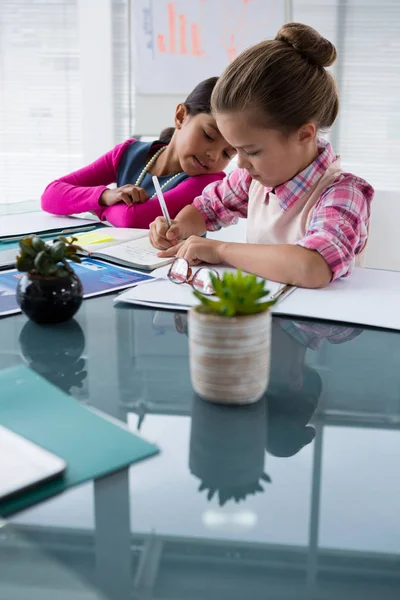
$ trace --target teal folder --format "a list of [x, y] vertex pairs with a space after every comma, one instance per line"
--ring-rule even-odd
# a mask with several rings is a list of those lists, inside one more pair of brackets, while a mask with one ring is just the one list
[[8, 498], [0, 503], [0, 516], [5, 517], [29, 507], [86, 481], [100, 477], [158, 453], [158, 447], [133, 434], [117, 423], [81, 404], [52, 385], [25, 366], [20, 366], [0, 371], [0, 424], [37, 444], [65, 460], [68, 466], [63, 476], [47, 482]]

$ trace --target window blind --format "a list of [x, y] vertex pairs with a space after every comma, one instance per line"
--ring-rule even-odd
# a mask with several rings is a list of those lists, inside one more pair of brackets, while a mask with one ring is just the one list
[[293, 0], [293, 19], [313, 26], [337, 46], [338, 58], [334, 71], [339, 83], [341, 107], [337, 124], [332, 131], [332, 139], [336, 152], [341, 153], [343, 168], [365, 178], [378, 190], [396, 191], [400, 188], [400, 3], [396, 0], [339, 0], [335, 1], [315, 0]]
[[130, 0], [112, 0], [112, 27], [113, 77], [115, 138], [116, 143], [124, 141], [134, 135], [134, 79], [130, 35]]
[[[1, 0], [0, 13], [0, 205], [29, 201], [38, 204], [41, 193], [49, 181], [83, 165], [80, 57], [78, 21], [78, 0]], [[395, 0], [382, 0], [378, 3], [372, 0], [293, 0], [293, 20], [308, 23], [336, 44], [339, 57], [332, 70], [340, 85], [341, 107], [339, 118], [330, 135], [336, 151], [341, 154], [344, 167], [366, 178], [379, 190], [400, 190], [400, 45], [400, 3]], [[134, 134], [134, 78], [130, 47], [130, 0], [110, 0], [112, 4], [112, 36], [114, 104], [115, 144]]]
[[33, 202], [38, 205], [40, 196], [46, 184], [51, 180], [80, 166], [82, 161], [81, 104], [79, 62], [79, 44], [77, 10], [77, 0], [2, 0], [0, 12], [0, 203]]

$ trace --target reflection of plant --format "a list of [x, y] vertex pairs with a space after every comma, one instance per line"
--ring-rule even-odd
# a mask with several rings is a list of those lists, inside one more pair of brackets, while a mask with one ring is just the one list
[[249, 483], [235, 486], [228, 486], [224, 487], [216, 485], [215, 482], [208, 482], [205, 480], [202, 481], [198, 489], [198, 491], [208, 490], [207, 494], [207, 498], [210, 502], [216, 492], [218, 493], [220, 506], [222, 506], [231, 499], [235, 499], [235, 503], [245, 499], [250, 494], [254, 495], [258, 492], [265, 492], [260, 482], [263, 481], [271, 484], [271, 478], [265, 473], [263, 473], [258, 481], [248, 484]]
[[82, 262], [76, 252], [83, 249], [73, 243], [78, 240], [75, 238], [68, 239], [64, 237], [60, 237], [56, 240], [51, 245], [46, 243], [39, 237], [35, 235], [31, 235], [23, 238], [19, 243], [20, 249], [20, 253], [17, 258], [17, 269], [22, 272], [26, 272], [43, 277], [63, 277], [67, 276], [73, 271], [67, 261], [70, 260], [76, 263]]
[[192, 407], [192, 417], [190, 439], [189, 466], [190, 472], [200, 481], [199, 492], [205, 491], [209, 501], [215, 496], [221, 506], [231, 500], [239, 502], [249, 495], [264, 492], [263, 483], [271, 483], [271, 478], [265, 473], [266, 405], [263, 400], [255, 404], [238, 407], [229, 407], [206, 402], [195, 396]]
[[194, 293], [201, 303], [199, 311], [210, 314], [217, 314], [221, 316], [230, 317], [255, 314], [266, 311], [276, 302], [272, 301], [261, 302], [260, 300], [269, 294], [269, 291], [265, 289], [265, 280], [259, 281], [255, 275], [245, 275], [239, 270], [235, 273], [225, 272], [222, 278], [220, 279], [210, 271], [210, 276], [217, 301], [196, 291]]
[[66, 323], [58, 324], [49, 328], [44, 328], [30, 321], [25, 324], [20, 333], [19, 340], [22, 355], [30, 368], [64, 391], [69, 392], [73, 388], [82, 389], [87, 376], [85, 359], [82, 355], [85, 347], [85, 338], [82, 328], [74, 319]]

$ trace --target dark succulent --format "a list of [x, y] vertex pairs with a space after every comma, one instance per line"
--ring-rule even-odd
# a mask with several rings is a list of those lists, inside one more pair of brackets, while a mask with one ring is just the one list
[[35, 235], [30, 235], [22, 239], [19, 243], [20, 249], [20, 253], [17, 257], [17, 261], [16, 266], [19, 271], [42, 277], [63, 277], [68, 276], [73, 270], [67, 261], [72, 261], [76, 263], [82, 262], [77, 253], [77, 252], [83, 250], [75, 244], [77, 238], [68, 239], [61, 236], [51, 244], [46, 243], [39, 237]]

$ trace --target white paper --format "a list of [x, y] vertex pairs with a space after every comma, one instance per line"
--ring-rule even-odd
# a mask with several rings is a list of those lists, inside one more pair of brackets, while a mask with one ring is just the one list
[[[324, 289], [314, 290], [296, 288], [280, 300], [272, 309], [273, 314], [333, 321], [400, 330], [400, 272], [355, 268], [351, 276], [334, 282]], [[170, 310], [187, 310], [198, 303], [189, 284], [177, 285], [164, 278], [127, 291], [116, 297], [115, 302], [124, 302]], [[273, 294], [282, 285], [268, 281], [268, 287]], [[230, 269], [218, 268], [219, 273]]]
[[93, 253], [94, 256], [104, 256], [105, 258], [116, 259], [125, 263], [130, 263], [138, 267], [142, 266], [150, 268], [159, 265], [163, 265], [171, 262], [175, 259], [158, 258], [157, 254], [161, 251], [151, 245], [148, 237], [146, 237], [108, 248], [104, 252], [98, 253]]
[[[144, 306], [148, 306], [170, 310], [187, 310], [191, 307], [199, 304], [193, 293], [193, 287], [187, 284], [175, 284], [165, 278], [152, 282], [146, 283], [138, 288], [131, 289], [119, 295], [113, 302], [125, 302]], [[282, 284], [272, 282], [268, 282], [267, 287], [272, 294], [279, 290]], [[216, 269], [221, 275], [225, 272], [236, 272], [236, 269], [227, 267], [217, 267]], [[156, 272], [158, 276], [162, 273]]]
[[15, 236], [47, 231], [51, 231], [57, 229], [69, 229], [83, 226], [100, 224], [97, 219], [90, 220], [71, 217], [54, 216], [42, 211], [37, 212], [13, 214], [0, 217], [0, 237]]
[[335, 281], [326, 288], [317, 290], [297, 289], [289, 296], [278, 303], [274, 312], [279, 314], [325, 320], [339, 321], [348, 323], [400, 330], [400, 272], [356, 268], [349, 277]]
[[16, 264], [16, 258], [19, 252], [19, 248], [15, 248], [8, 250], [2, 250], [1, 245], [0, 247], [0, 270], [5, 269], [12, 267]]
[[184, 284], [174, 284], [167, 279], [163, 279], [143, 285], [139, 288], [130, 290], [118, 296], [113, 302], [125, 302], [142, 305], [152, 306], [160, 308], [164, 307], [170, 309], [185, 310], [199, 303], [193, 294], [193, 289], [190, 285]]
[[17, 308], [6, 311], [2, 311], [0, 314], [0, 318], [12, 315], [21, 313], [22, 312], [20, 308]]

